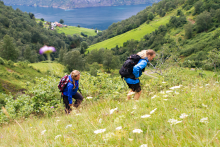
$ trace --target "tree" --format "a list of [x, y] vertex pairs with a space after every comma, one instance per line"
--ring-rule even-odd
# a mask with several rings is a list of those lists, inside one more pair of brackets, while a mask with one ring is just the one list
[[66, 53], [65, 54], [63, 60], [64, 61], [64, 65], [68, 67], [66, 68], [70, 71], [74, 70], [72, 69], [79, 70], [83, 70], [85, 63], [84, 58], [83, 60], [82, 56], [79, 51], [75, 50], [71, 51], [70, 51]]
[[59, 23], [63, 24], [64, 22], [64, 20], [62, 19], [60, 19]]
[[16, 48], [15, 49], [15, 44], [13, 42], [13, 37], [12, 39], [9, 35], [5, 35], [3, 39], [3, 42], [1, 46], [0, 47], [0, 53], [1, 57], [7, 60], [9, 60], [16, 61], [16, 60], [18, 56], [18, 52]]
[[216, 11], [216, 16], [215, 16], [217, 19], [219, 24], [220, 22], [220, 9], [219, 9], [217, 10]]
[[195, 3], [194, 6], [195, 10], [194, 8], [194, 14], [193, 15], [199, 14], [204, 10], [203, 6], [203, 2], [201, 1], [199, 1]]
[[197, 16], [196, 19], [196, 23], [197, 31], [200, 32], [207, 30], [208, 30], [208, 29], [211, 25], [212, 18], [209, 12], [205, 11], [204, 12]]
[[105, 70], [106, 68], [107, 72], [110, 72], [111, 69], [115, 69], [118, 68], [120, 61], [119, 62], [119, 57], [118, 56], [114, 56], [111, 50], [106, 50], [103, 61], [103, 66]]
[[189, 23], [185, 25], [185, 38], [188, 39], [192, 38], [193, 32], [193, 26], [189, 21]]
[[84, 41], [82, 43], [81, 41], [80, 48], [80, 53], [83, 54], [84, 54], [86, 50], [88, 47], [87, 43]]
[[214, 67], [216, 73], [216, 65], [217, 67], [220, 63], [220, 54], [218, 50], [216, 49], [213, 50], [208, 53], [208, 59]]
[[67, 51], [66, 49], [62, 48], [61, 48], [59, 52], [59, 62], [62, 63], [63, 63], [64, 56]]
[[44, 21], [44, 18], [41, 18], [41, 21]]
[[80, 28], [80, 25], [76, 26], [79, 28]]
[[42, 22], [40, 20], [39, 25], [41, 27], [43, 27], [44, 26]]
[[24, 51], [24, 58], [30, 62], [31, 60], [31, 50], [29, 46], [30, 45], [27, 45]]
[[148, 19], [151, 20], [153, 20], [154, 16], [152, 12], [151, 11], [148, 15]]

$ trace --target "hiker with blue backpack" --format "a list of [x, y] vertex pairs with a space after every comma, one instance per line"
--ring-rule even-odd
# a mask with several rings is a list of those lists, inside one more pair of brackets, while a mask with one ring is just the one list
[[143, 74], [141, 73], [144, 72], [145, 68], [146, 67], [148, 62], [152, 60], [156, 55], [155, 51], [150, 49], [148, 50], [142, 50], [142, 51], [130, 56], [124, 63], [122, 67], [119, 72], [121, 76], [126, 82], [128, 86], [131, 90], [129, 92], [127, 96], [127, 100], [130, 100], [133, 93], [135, 93], [134, 100], [138, 100], [141, 94], [141, 89], [139, 77]]
[[[80, 72], [77, 70], [73, 70], [70, 75], [67, 75], [65, 76], [61, 79], [59, 84], [58, 87], [62, 93], [63, 103], [64, 101], [65, 107], [65, 111], [68, 115], [72, 110], [72, 106], [76, 108], [78, 108], [81, 103], [83, 100], [83, 96], [78, 92], [77, 91], [79, 90], [79, 86]], [[75, 99], [74, 105], [72, 99], [72, 98]]]

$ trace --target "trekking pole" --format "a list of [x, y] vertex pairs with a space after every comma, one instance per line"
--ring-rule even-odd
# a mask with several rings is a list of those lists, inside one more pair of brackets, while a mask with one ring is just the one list
[[[153, 66], [151, 62], [149, 62], [152, 67], [156, 70], [157, 70], [156, 67]], [[163, 75], [155, 71], [154, 73], [156, 73], [162, 76]]]

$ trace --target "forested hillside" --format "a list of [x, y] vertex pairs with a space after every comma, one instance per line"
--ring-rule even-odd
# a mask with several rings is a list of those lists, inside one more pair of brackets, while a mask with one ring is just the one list
[[143, 4], [157, 2], [160, 0], [123, 0], [79, 0], [62, 0], [64, 1], [58, 0], [31, 0], [33, 1], [25, 0], [3, 0], [6, 4], [15, 5], [25, 5], [32, 6], [47, 7], [51, 7], [65, 9], [81, 8], [85, 7], [89, 7], [108, 6], [113, 6], [128, 5], [132, 5]]
[[[144, 24], [136, 29], [136, 32], [140, 31], [143, 28], [147, 29], [147, 25], [153, 31], [145, 35], [144, 34], [142, 39], [137, 38], [130, 39], [125, 42], [120, 42], [121, 46], [117, 45], [113, 48], [108, 48], [112, 50], [114, 55], [118, 56], [120, 59], [122, 61], [131, 54], [135, 53], [141, 50], [150, 48], [156, 50], [158, 54], [158, 58], [162, 63], [169, 58], [173, 62], [180, 62], [181, 66], [194, 67], [200, 67], [211, 70], [216, 67], [220, 65], [219, 54], [220, 43], [219, 40], [220, 32], [219, 28], [220, 22], [220, 1], [199, 1], [195, 0], [177, 1], [171, 1], [161, 1], [151, 7], [148, 7], [137, 15], [146, 11], [145, 13], [153, 13], [153, 18], [150, 22], [149, 20], [145, 21], [148, 25]], [[96, 37], [94, 43], [98, 40], [105, 40], [106, 34], [116, 34], [119, 29], [120, 23], [111, 25], [112, 30], [109, 29], [105, 31], [103, 31], [101, 37]], [[98, 45], [96, 49], [107, 48], [110, 44], [114, 44], [119, 40], [126, 40], [122, 38], [127, 36], [123, 34], [114, 38], [120, 37], [116, 40], [112, 38], [102, 42]], [[154, 31], [151, 26], [155, 24], [166, 16], [171, 16], [168, 23], [161, 21], [161, 25]], [[127, 33], [131, 36], [136, 36], [134, 28], [133, 33]], [[131, 18], [127, 19], [131, 25]], [[93, 50], [96, 47], [92, 46]], [[127, 28], [124, 25], [123, 28]], [[111, 42], [113, 40], [116, 42]]]
[[80, 44], [80, 39], [76, 36], [67, 36], [64, 34], [60, 34], [55, 31], [53, 31], [43, 28], [42, 22], [36, 24], [34, 14], [30, 13], [23, 12], [18, 9], [14, 10], [12, 7], [6, 6], [4, 4], [1, 0], [0, 3], [0, 52], [0, 56], [8, 60], [17, 61], [22, 61], [26, 60], [30, 62], [36, 62], [45, 60], [46, 56], [38, 55], [39, 50], [43, 45], [54, 46], [57, 51], [52, 54], [52, 59], [57, 58], [59, 53], [60, 48], [65, 48], [70, 49], [77, 45], [75, 44]]
[[[97, 64], [102, 64], [105, 70], [109, 72], [113, 69], [118, 68], [128, 56], [141, 50], [150, 48], [158, 52], [157, 61], [164, 63], [168, 58], [170, 62], [180, 62], [180, 66], [195, 67], [200, 67], [211, 70], [220, 65], [219, 56], [215, 56], [219, 51], [220, 44], [219, 39], [220, 34], [219, 30], [220, 18], [220, 5], [219, 1], [213, 1], [183, 0], [176, 1], [172, 0], [167, 1], [163, 0], [150, 7], [148, 7], [136, 15], [117, 23], [113, 23], [108, 29], [98, 33], [98, 35], [93, 37], [92, 36], [82, 37], [75, 35], [71, 36], [67, 36], [64, 34], [42, 28], [42, 24], [34, 21], [34, 14], [21, 12], [19, 9], [14, 10], [10, 7], [4, 6], [2, 1], [1, 4], [1, 18], [0, 37], [2, 45], [1, 46], [1, 57], [8, 60], [19, 61], [24, 61], [35, 62], [45, 60], [45, 56], [39, 55], [38, 52], [39, 48], [45, 45], [53, 46], [58, 50], [52, 54], [52, 60], [58, 59], [57, 60], [67, 66], [68, 70], [76, 69], [87, 70], [96, 75], [95, 71], [100, 68]], [[156, 22], [162, 22], [157, 28], [147, 27], [144, 29], [151, 29], [145, 35], [144, 33], [142, 38], [137, 38], [131, 34], [132, 38], [121, 42], [122, 46], [117, 45], [107, 50], [105, 45], [88, 52], [87, 48], [92, 44], [106, 40], [108, 42], [110, 38], [124, 34], [130, 31], [141, 30], [143, 25], [156, 27]], [[10, 49], [5, 50], [8, 46]], [[13, 56], [9, 54], [13, 52]]]

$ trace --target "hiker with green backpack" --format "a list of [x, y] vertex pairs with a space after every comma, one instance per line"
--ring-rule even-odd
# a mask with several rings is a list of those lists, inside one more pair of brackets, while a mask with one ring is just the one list
[[[67, 75], [65, 76], [61, 79], [59, 84], [58, 87], [62, 93], [63, 102], [65, 105], [65, 111], [68, 115], [72, 110], [72, 106], [76, 108], [78, 108], [81, 103], [83, 100], [83, 96], [78, 92], [77, 91], [79, 90], [79, 86], [80, 72], [77, 70], [73, 70], [70, 75]], [[74, 105], [72, 99], [73, 97], [75, 100]]]
[[141, 94], [141, 89], [139, 77], [143, 74], [141, 73], [144, 72], [145, 68], [146, 67], [148, 62], [152, 60], [156, 55], [155, 51], [150, 49], [148, 50], [142, 50], [142, 51], [130, 56], [124, 63], [122, 67], [119, 72], [121, 76], [126, 82], [128, 86], [131, 90], [129, 92], [127, 96], [127, 100], [130, 100], [133, 93], [135, 93], [134, 99], [137, 100], [138, 100]]

